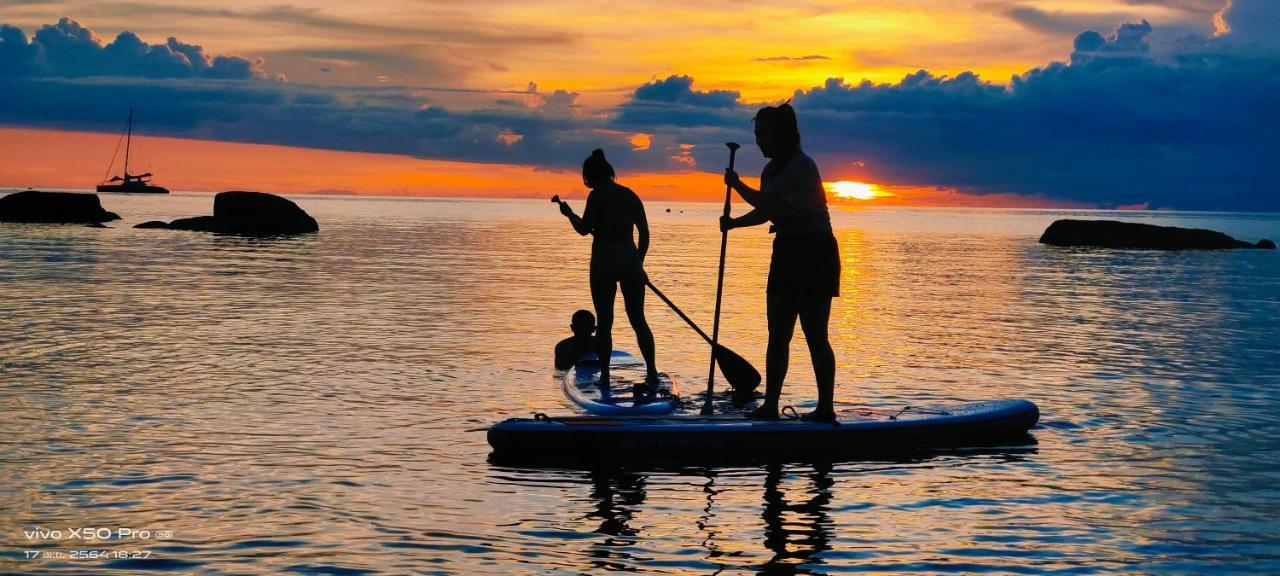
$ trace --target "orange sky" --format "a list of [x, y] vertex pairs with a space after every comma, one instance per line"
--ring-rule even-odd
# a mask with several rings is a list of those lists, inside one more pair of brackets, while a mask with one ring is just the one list
[[[549, 197], [555, 193], [572, 197], [584, 191], [579, 174], [568, 172], [550, 172], [523, 166], [433, 160], [397, 155], [361, 153], [147, 136], [136, 138], [131, 172], [153, 171], [154, 183], [179, 191], [220, 191], [240, 189], [282, 193], [332, 192], [339, 191], [373, 195], [417, 195]], [[0, 127], [0, 153], [5, 166], [0, 175], [0, 187], [90, 188], [102, 181], [120, 135], [95, 133]], [[655, 198], [691, 199], [722, 185], [718, 175], [693, 172], [681, 174], [627, 174], [625, 182]], [[118, 173], [121, 160], [117, 159], [113, 174]]]
[[[630, 97], [638, 86], [675, 74], [696, 78], [695, 90], [736, 90], [740, 102], [777, 101], [836, 77], [849, 82], [894, 82], [921, 68], [942, 76], [970, 70], [998, 84], [1027, 69], [1069, 56], [1073, 36], [1086, 27], [1107, 31], [1119, 23], [1142, 19], [1183, 32], [1210, 32], [1210, 19], [1198, 2], [1115, 0], [1038, 0], [963, 2], [948, 0], [799, 0], [781, 3], [676, 3], [647, 0], [588, 7], [570, 0], [462, 3], [439, 0], [370, 0], [358, 3], [318, 0], [268, 4], [252, 0], [129, 1], [51, 0], [7, 5], [0, 22], [22, 27], [29, 35], [65, 16], [82, 21], [104, 44], [126, 29], [155, 44], [171, 36], [206, 47], [207, 54], [239, 54], [260, 65], [266, 78], [319, 87], [407, 87], [422, 106], [454, 111], [495, 107], [494, 101], [550, 99], [561, 88], [572, 94], [571, 117], [602, 115]], [[209, 191], [244, 189], [292, 193], [347, 191], [364, 194], [544, 197], [552, 194], [583, 195], [578, 175], [518, 166], [236, 143], [141, 136], [134, 172], [154, 171], [155, 183], [176, 190]], [[0, 187], [88, 188], [103, 180], [119, 135], [0, 126]], [[869, 200], [837, 199], [849, 203], [962, 206], [1063, 206], [1062, 202], [1012, 194], [975, 195], [928, 187], [890, 187]], [[659, 174], [623, 173], [619, 179], [648, 198], [717, 200], [724, 192], [718, 173], [674, 172]], [[873, 171], [824, 164], [824, 177], [877, 183]], [[98, 128], [58, 116], [28, 125]], [[170, 129], [168, 133], [214, 138], [198, 130], [183, 132]]]
[[1210, 18], [1176, 9], [1175, 2], [1120, 0], [1039, 0], [958, 2], [954, 0], [794, 0], [770, 3], [678, 2], [647, 0], [589, 5], [573, 0], [543, 0], [523, 2], [459, 2], [443, 0], [296, 0], [278, 3], [255, 0], [189, 0], [178, 3], [155, 0], [43, 0], [6, 6], [0, 21], [33, 30], [62, 16], [76, 17], [108, 40], [124, 29], [156, 42], [171, 35], [217, 52], [266, 58], [266, 69], [303, 83], [435, 85], [491, 89], [523, 89], [531, 81], [545, 90], [566, 89], [582, 93], [581, 103], [593, 106], [616, 104], [640, 82], [673, 74], [693, 75], [704, 89], [734, 89], [751, 101], [785, 98], [797, 88], [817, 85], [830, 76], [887, 83], [923, 67], [941, 75], [971, 70], [997, 82], [1064, 55], [1078, 29], [1031, 26], [1009, 15], [1015, 7], [1100, 26], [1105, 31], [1121, 22], [1144, 18], [1159, 26], [1189, 24], [1191, 16], [1204, 32], [1210, 32]]
[[[555, 193], [572, 199], [586, 195], [578, 173], [553, 172], [522, 166], [421, 159], [398, 155], [361, 153], [148, 136], [134, 139], [132, 172], [153, 171], [155, 183], [177, 191], [201, 191], [250, 190], [280, 193], [351, 193], [373, 195], [482, 196], [548, 198]], [[103, 180], [120, 135], [84, 132], [0, 127], [0, 158], [4, 158], [0, 187], [27, 188], [89, 189]], [[993, 206], [1014, 207], [1071, 207], [1060, 201], [1010, 194], [974, 195], [927, 187], [876, 187], [877, 197], [870, 200], [832, 199], [853, 205]], [[716, 201], [724, 197], [721, 175], [701, 172], [619, 174], [619, 180], [648, 199]], [[121, 158], [112, 173], [118, 173]], [[749, 184], [757, 181], [744, 175]]]

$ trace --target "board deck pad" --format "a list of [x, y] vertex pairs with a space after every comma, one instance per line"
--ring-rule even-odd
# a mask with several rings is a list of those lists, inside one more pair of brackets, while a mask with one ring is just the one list
[[607, 387], [599, 386], [600, 368], [593, 356], [580, 362], [563, 374], [563, 385], [566, 397], [591, 414], [617, 416], [632, 415], [659, 415], [672, 413], [680, 407], [678, 383], [666, 373], [660, 373], [656, 385], [646, 382], [646, 366], [641, 360], [624, 352], [615, 351], [610, 364], [610, 381]]

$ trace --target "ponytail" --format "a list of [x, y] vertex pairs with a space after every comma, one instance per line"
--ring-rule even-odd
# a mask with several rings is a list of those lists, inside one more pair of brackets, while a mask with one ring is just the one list
[[614, 180], [616, 175], [614, 169], [605, 157], [603, 149], [595, 149], [588, 158], [583, 161], [582, 174], [584, 184], [590, 187], [592, 182], [599, 182], [607, 179], [610, 181]]

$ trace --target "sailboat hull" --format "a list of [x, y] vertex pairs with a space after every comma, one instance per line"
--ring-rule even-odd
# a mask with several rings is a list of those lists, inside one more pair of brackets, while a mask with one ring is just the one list
[[163, 187], [146, 184], [103, 184], [96, 187], [98, 192], [129, 193], [169, 194], [169, 190]]

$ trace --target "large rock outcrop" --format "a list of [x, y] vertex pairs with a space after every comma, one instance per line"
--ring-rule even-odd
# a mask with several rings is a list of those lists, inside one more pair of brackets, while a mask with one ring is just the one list
[[1217, 231], [1104, 220], [1078, 220], [1064, 219], [1053, 222], [1039, 239], [1040, 243], [1058, 246], [1086, 246], [1110, 248], [1172, 250], [1195, 249], [1275, 248], [1275, 244], [1265, 239], [1255, 244], [1239, 240]]
[[256, 236], [286, 235], [315, 232], [319, 229], [316, 220], [291, 201], [282, 197], [266, 193], [238, 191], [218, 193], [214, 200], [214, 215], [173, 220], [167, 224], [156, 221], [145, 222], [134, 228], [164, 228], [176, 230], [203, 231], [223, 234]]
[[28, 191], [21, 191], [0, 198], [0, 221], [7, 222], [41, 223], [96, 224], [121, 219], [118, 215], [103, 209], [97, 194], [83, 193]]

